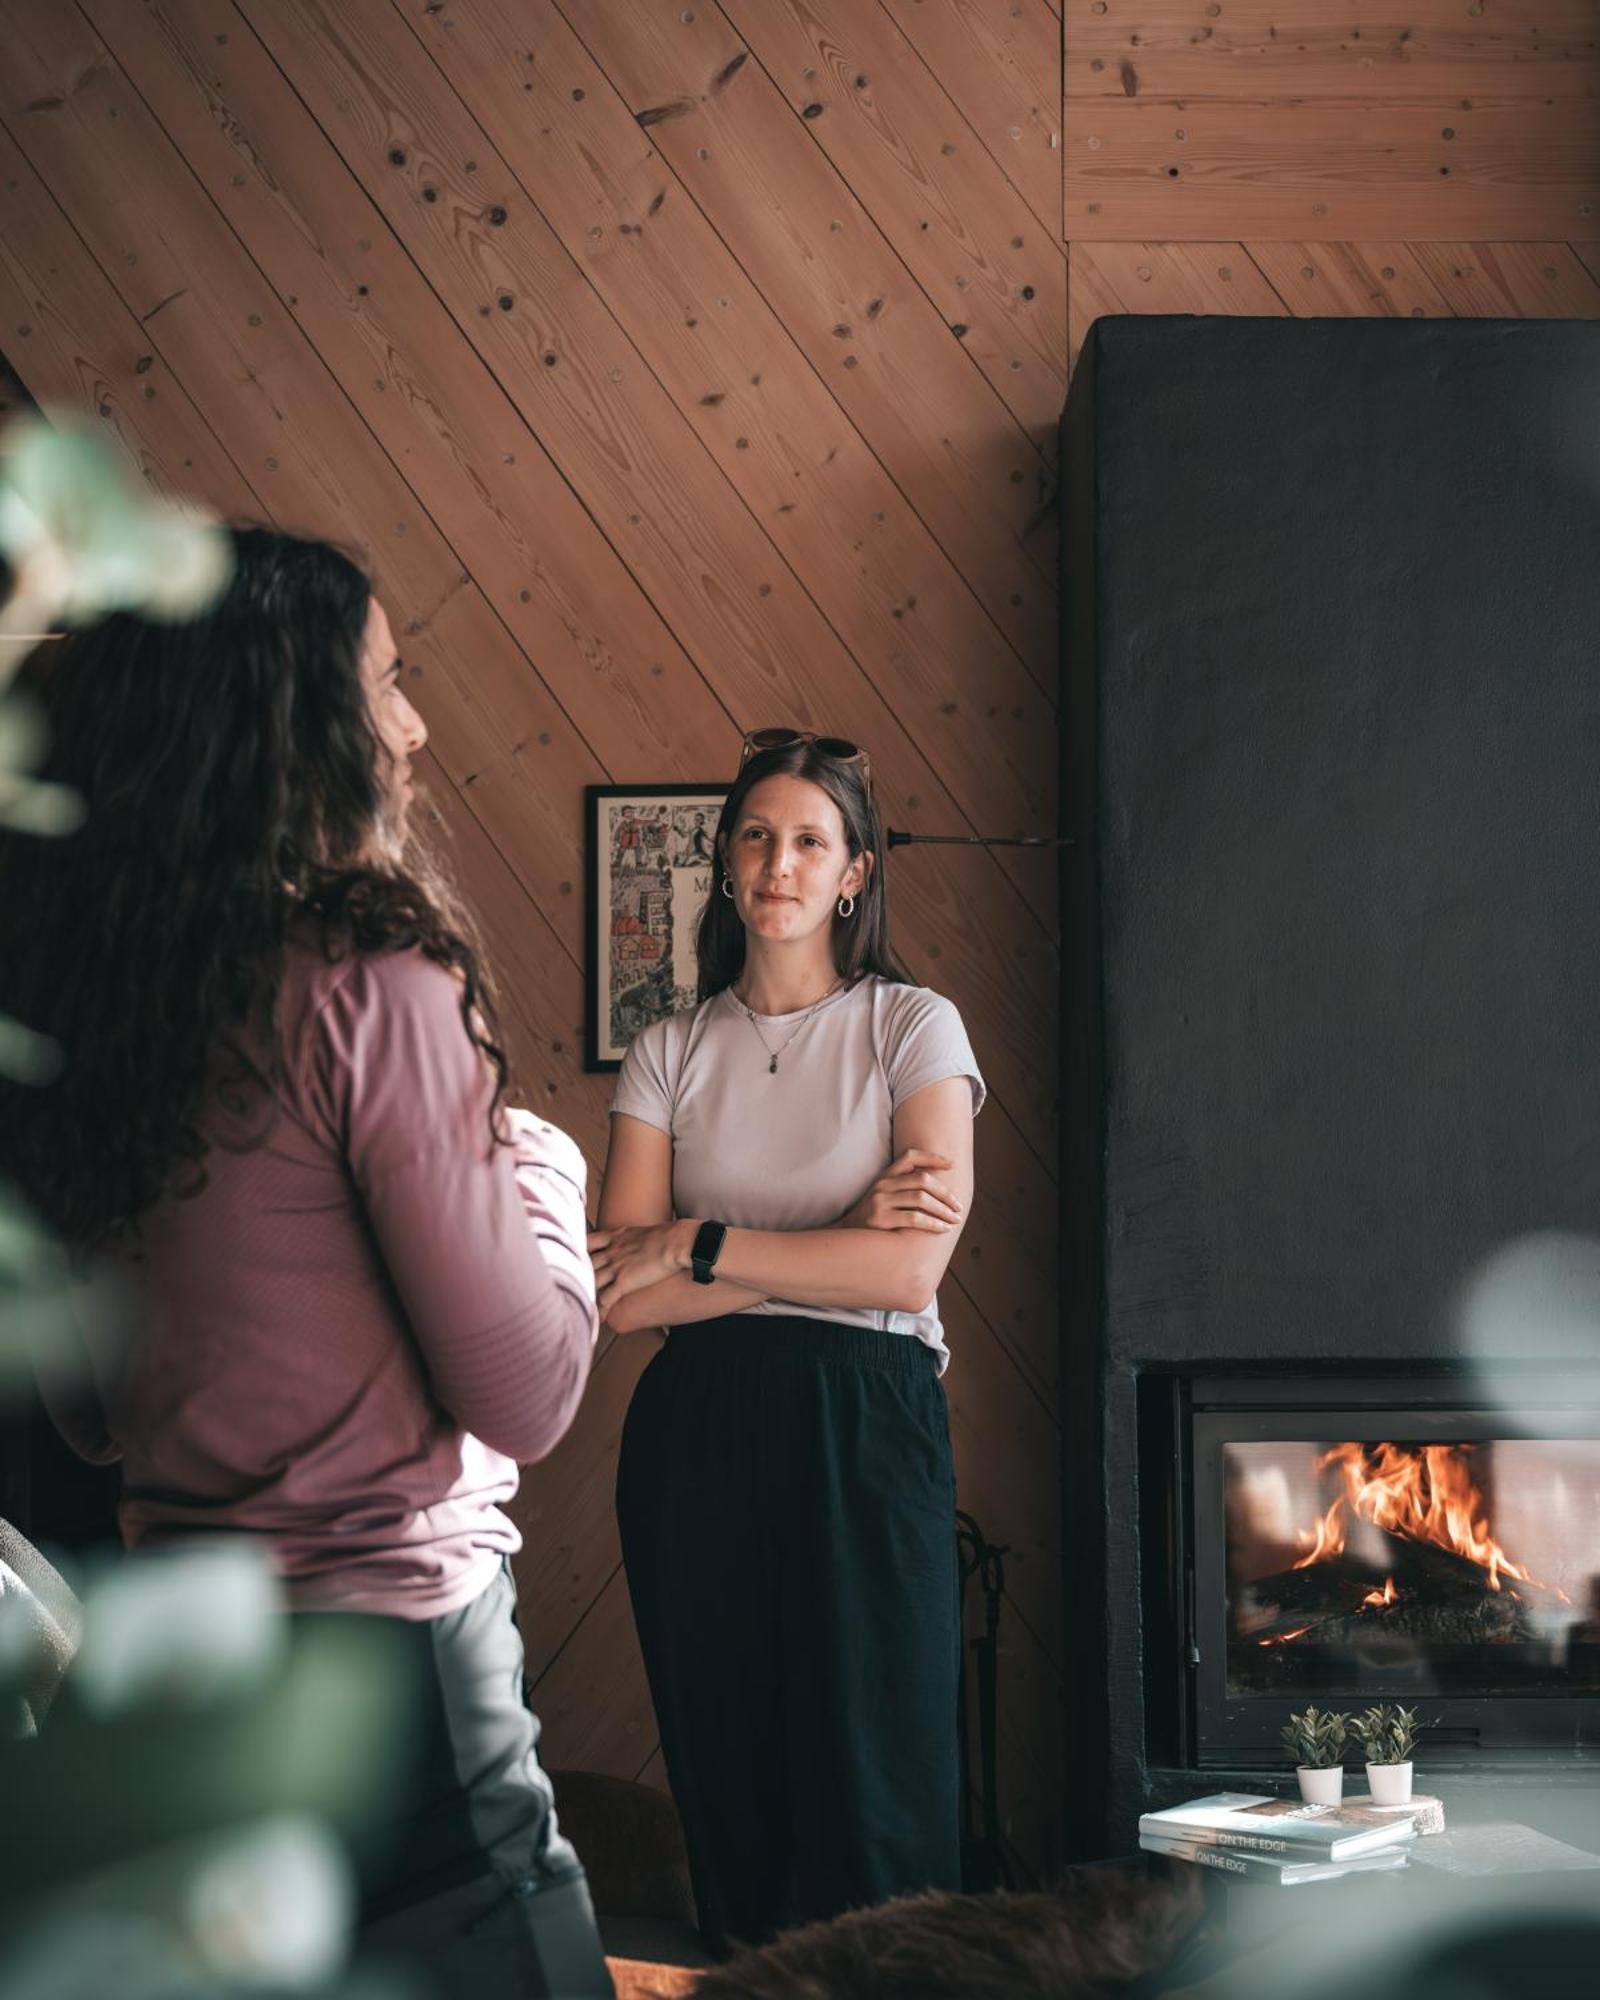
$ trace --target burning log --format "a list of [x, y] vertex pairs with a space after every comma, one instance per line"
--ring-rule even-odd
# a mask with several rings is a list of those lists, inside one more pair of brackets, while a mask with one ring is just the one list
[[1479, 1562], [1435, 1544], [1417, 1542], [1380, 1530], [1385, 1548], [1385, 1564], [1402, 1596], [1418, 1594], [1448, 1605], [1465, 1606], [1483, 1597], [1510, 1598], [1516, 1590], [1530, 1588], [1525, 1584], [1508, 1583], [1502, 1576], [1497, 1588], [1491, 1582], [1491, 1572]]
[[1345, 1552], [1306, 1568], [1292, 1569], [1250, 1581], [1251, 1603], [1273, 1614], [1249, 1634], [1259, 1644], [1360, 1644], [1375, 1637], [1427, 1644], [1506, 1643], [1530, 1639], [1534, 1632], [1520, 1593], [1536, 1586], [1502, 1583], [1495, 1589], [1485, 1566], [1453, 1551], [1379, 1530], [1385, 1560], [1377, 1566]]
[[1352, 1557], [1341, 1556], [1307, 1569], [1294, 1568], [1249, 1581], [1249, 1593], [1254, 1604], [1274, 1607], [1289, 1622], [1309, 1616], [1321, 1617], [1355, 1613], [1368, 1593], [1383, 1582], [1383, 1573]]
[[1436, 1647], [1527, 1642], [1535, 1636], [1524, 1608], [1509, 1596], [1484, 1591], [1472, 1602], [1447, 1605], [1403, 1596], [1393, 1604], [1347, 1616], [1323, 1619], [1307, 1636], [1312, 1643], [1346, 1645], [1359, 1648], [1377, 1642]]

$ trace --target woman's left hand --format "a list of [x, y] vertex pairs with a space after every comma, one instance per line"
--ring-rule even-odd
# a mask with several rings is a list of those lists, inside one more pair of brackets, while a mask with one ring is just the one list
[[649, 1226], [627, 1226], [590, 1232], [587, 1241], [596, 1276], [599, 1312], [604, 1320], [619, 1300], [680, 1274], [688, 1267], [688, 1248], [693, 1228], [679, 1221]]

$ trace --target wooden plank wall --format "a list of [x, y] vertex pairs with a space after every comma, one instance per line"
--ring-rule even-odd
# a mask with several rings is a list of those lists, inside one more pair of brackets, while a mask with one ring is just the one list
[[1404, 11], [1348, 0], [1064, 0], [1064, 236], [1071, 239], [1071, 342], [1074, 355], [1094, 317], [1120, 312], [1288, 315], [1600, 317], [1600, 0], [1423, 0]]
[[[432, 804], [501, 963], [519, 1087], [574, 1130], [599, 1169], [610, 1082], [583, 1074], [581, 793], [585, 783], [729, 778], [743, 727], [784, 720], [842, 731], [870, 745], [889, 823], [937, 832], [1055, 831], [1053, 428], [1067, 379], [1066, 253], [1061, 239], [1059, 11], [1047, 0], [447, 0], [0, 0], [0, 349], [39, 400], [92, 414], [158, 486], [365, 546], [431, 731]], [[944, 1300], [956, 1359], [948, 1377], [964, 1504], [1010, 1549], [1001, 1670], [1001, 1805], [1023, 1868], [1040, 1872], [1060, 1850], [1055, 1222], [1056, 887], [1047, 852], [909, 848], [891, 863], [898, 937], [915, 972], [961, 1005], [994, 1090], [978, 1129], [979, 1201]], [[608, 1343], [574, 1433], [522, 1491], [522, 1611], [550, 1761], [660, 1782], [660, 1757], [620, 1574], [611, 1493], [619, 1421], [650, 1340]]]

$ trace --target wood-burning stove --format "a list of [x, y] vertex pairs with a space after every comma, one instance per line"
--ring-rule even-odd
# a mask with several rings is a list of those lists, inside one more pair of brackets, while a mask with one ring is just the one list
[[[1533, 1480], [1593, 1487], [1594, 1395], [1559, 1429], [1526, 1422], [1563, 1372], [1600, 1367], [1600, 812], [1597, 801], [1600, 466], [1600, 328], [1570, 324], [1127, 317], [1099, 320], [1077, 366], [1062, 439], [1065, 601], [1063, 959], [1062, 1374], [1068, 1845], [1090, 1856], [1129, 1841], [1140, 1810], [1260, 1772], [1286, 1710], [1320, 1694], [1346, 1707], [1397, 1694], [1432, 1722], [1427, 1778], [1454, 1764], [1462, 1797], [1528, 1787], [1600, 1795], [1584, 1623], [1536, 1590], [1513, 1613], [1509, 1591], [1552, 1567], [1513, 1496]], [[1338, 1558], [1294, 1571], [1343, 1489], [1342, 1446], [1372, 1484], [1382, 1444], [1402, 1453], [1444, 1445], [1440, 1482], [1468, 1473], [1504, 1556], [1492, 1590], [1433, 1547], [1353, 1514]], [[1228, 1568], [1227, 1478], [1254, 1502]], [[1417, 1658], [1418, 1588], [1433, 1579], [1435, 1643]], [[1598, 1837], [1553, 1815], [1539, 1822], [1585, 1845]]]
[[1532, 1383], [1518, 1409], [1476, 1399], [1470, 1380], [1204, 1376], [1180, 1384], [1176, 1401], [1184, 1494], [1170, 1516], [1184, 1543], [1163, 1571], [1177, 1581], [1184, 1727], [1196, 1767], [1283, 1762], [1278, 1732], [1289, 1711], [1308, 1702], [1350, 1710], [1389, 1700], [1419, 1709], [1436, 1758], [1600, 1757], [1600, 1383], [1565, 1373]]

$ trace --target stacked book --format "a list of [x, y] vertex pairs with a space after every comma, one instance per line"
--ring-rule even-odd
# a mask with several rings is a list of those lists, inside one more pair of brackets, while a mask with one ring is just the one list
[[1173, 1856], [1246, 1879], [1286, 1886], [1358, 1873], [1402, 1868], [1417, 1831], [1411, 1815], [1357, 1805], [1318, 1806], [1290, 1800], [1224, 1792], [1140, 1817], [1140, 1845], [1143, 1850]]

